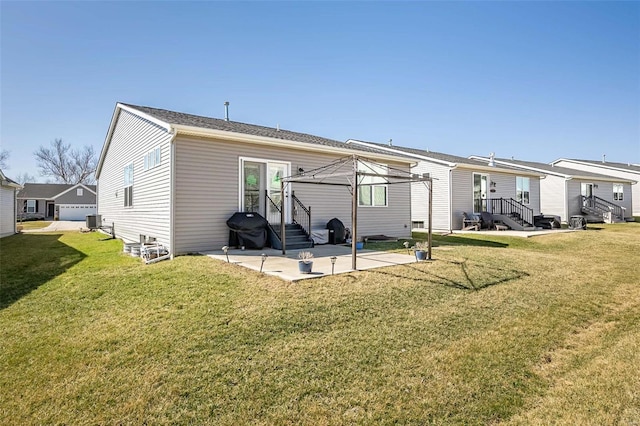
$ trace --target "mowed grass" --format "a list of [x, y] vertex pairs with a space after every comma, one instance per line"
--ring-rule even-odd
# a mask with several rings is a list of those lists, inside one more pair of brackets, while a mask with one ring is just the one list
[[149, 266], [121, 253], [121, 243], [98, 234], [17, 235], [0, 240], [1, 281], [0, 310], [0, 424], [234, 424], [637, 424], [640, 420], [640, 223], [593, 227], [586, 231], [524, 239], [504, 237], [438, 237], [433, 261], [329, 277], [292, 284], [203, 256], [187, 256]]
[[22, 227], [23, 230], [27, 230], [38, 229], [44, 228], [48, 226], [53, 222], [49, 221], [39, 220], [41, 221], [32, 221], [18, 222], [17, 225], [18, 227]]

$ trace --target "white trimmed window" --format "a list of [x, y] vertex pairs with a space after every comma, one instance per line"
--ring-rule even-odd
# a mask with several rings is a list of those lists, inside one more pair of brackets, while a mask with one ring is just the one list
[[522, 177], [518, 176], [516, 179], [516, 201], [520, 202], [520, 203], [528, 205], [530, 202], [530, 177]]
[[[379, 207], [386, 207], [388, 204], [388, 191], [385, 178], [376, 176], [361, 176], [358, 188], [358, 198], [360, 206]], [[358, 163], [358, 172], [387, 175], [387, 166], [379, 164], [360, 161]]]
[[27, 200], [27, 213], [35, 213], [37, 208], [37, 204], [36, 200]]
[[133, 192], [134, 172], [133, 163], [131, 163], [124, 167], [124, 206], [129, 207], [133, 205]]
[[148, 170], [153, 168], [161, 164], [161, 150], [159, 146], [144, 155], [144, 165], [143, 169]]
[[621, 184], [613, 184], [613, 200], [616, 201], [623, 201], [624, 197], [623, 192], [623, 185]]
[[83, 196], [83, 188], [77, 188], [77, 196]]

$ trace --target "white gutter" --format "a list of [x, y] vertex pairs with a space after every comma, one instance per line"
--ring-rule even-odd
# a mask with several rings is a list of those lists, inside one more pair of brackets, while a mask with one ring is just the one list
[[[176, 132], [182, 135], [191, 136], [204, 137], [226, 141], [234, 141], [246, 143], [252, 143], [273, 146], [273, 147], [296, 148], [307, 151], [327, 153], [342, 153], [346, 155], [354, 155], [353, 149], [322, 145], [268, 137], [228, 131], [181, 125], [172, 125]], [[415, 164], [413, 160], [392, 155], [387, 155], [371, 152], [365, 152], [363, 151], [360, 156], [410, 164]]]

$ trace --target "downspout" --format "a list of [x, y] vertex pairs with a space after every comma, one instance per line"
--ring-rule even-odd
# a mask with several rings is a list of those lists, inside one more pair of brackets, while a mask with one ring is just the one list
[[569, 218], [570, 220], [569, 211], [569, 190], [568, 185], [569, 181], [573, 178], [565, 178], [564, 199], [564, 206], [566, 221], [567, 224], [569, 224]]
[[176, 193], [175, 189], [176, 185], [176, 155], [175, 142], [178, 132], [173, 128], [170, 130], [173, 134], [169, 142], [170, 144], [170, 241], [169, 243], [170, 247], [169, 254], [171, 259], [173, 259], [175, 255], [175, 209], [176, 201], [175, 199]]

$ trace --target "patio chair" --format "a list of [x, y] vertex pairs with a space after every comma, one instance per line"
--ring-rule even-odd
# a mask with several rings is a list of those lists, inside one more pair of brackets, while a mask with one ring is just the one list
[[483, 211], [481, 214], [481, 223], [482, 221], [481, 229], [496, 230], [506, 230], [511, 229], [500, 220], [494, 218], [494, 216], [489, 212]]
[[463, 212], [463, 226], [462, 230], [472, 230], [472, 229], [476, 231], [480, 229], [481, 225], [481, 218], [474, 214], [470, 215], [465, 212]]

